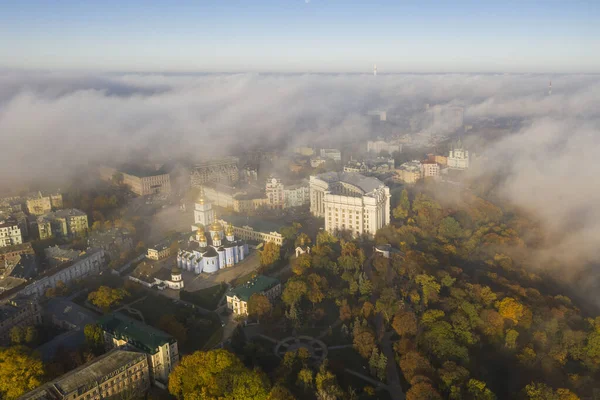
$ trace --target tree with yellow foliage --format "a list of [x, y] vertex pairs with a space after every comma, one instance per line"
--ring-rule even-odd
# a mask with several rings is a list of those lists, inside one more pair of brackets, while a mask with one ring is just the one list
[[2, 398], [8, 400], [16, 399], [39, 386], [43, 383], [44, 370], [42, 362], [28, 349], [22, 346], [13, 346], [0, 350], [0, 393]]
[[513, 298], [507, 297], [500, 301], [495, 304], [498, 311], [503, 318], [510, 320], [515, 324], [517, 324], [524, 314], [525, 308], [523, 305]]

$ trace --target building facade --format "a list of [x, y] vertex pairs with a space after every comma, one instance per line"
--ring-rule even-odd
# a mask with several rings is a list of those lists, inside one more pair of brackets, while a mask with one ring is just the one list
[[209, 183], [222, 183], [228, 185], [236, 183], [239, 179], [238, 162], [238, 158], [234, 157], [225, 157], [225, 158], [208, 161], [203, 163], [195, 164], [192, 169], [190, 179], [192, 187], [199, 187]]
[[430, 161], [426, 160], [421, 162], [421, 176], [424, 178], [433, 177], [437, 177], [440, 173], [440, 169], [439, 164], [438, 164], [434, 161]]
[[24, 395], [19, 399], [26, 400], [83, 400], [117, 398], [142, 398], [150, 387], [150, 372], [146, 355], [138, 352], [115, 349], [59, 377]]
[[235, 288], [230, 289], [227, 293], [227, 306], [235, 315], [248, 315], [248, 301], [253, 294], [262, 294], [272, 301], [281, 295], [281, 284], [279, 280], [275, 278], [262, 275], [257, 275], [247, 282]]
[[267, 180], [265, 187], [265, 191], [266, 195], [269, 201], [269, 207], [273, 209], [283, 209], [285, 203], [284, 190], [284, 186], [280, 179], [272, 177]]
[[42, 318], [40, 305], [33, 296], [19, 296], [12, 299], [0, 306], [0, 343], [5, 344], [10, 343], [10, 332], [14, 327], [25, 328], [29, 326], [36, 326], [42, 324]]
[[308, 182], [304, 181], [298, 184], [285, 186], [284, 189], [284, 208], [296, 207], [300, 207], [306, 205], [310, 203], [310, 190]]
[[395, 170], [397, 180], [406, 183], [416, 183], [421, 177], [422, 172], [421, 169], [421, 164], [418, 160], [414, 160], [402, 164], [399, 168]]
[[355, 237], [365, 234], [372, 236], [382, 227], [390, 223], [390, 189], [377, 179], [350, 172], [330, 172], [310, 177], [311, 214], [325, 219], [325, 230], [331, 233], [336, 233], [342, 231], [349, 231]]
[[0, 220], [0, 247], [4, 247], [22, 244], [22, 236], [21, 231], [17, 222], [13, 220]]
[[140, 196], [144, 196], [162, 193], [167, 194], [171, 192], [170, 175], [163, 170], [161, 166], [151, 168], [147, 168], [131, 166], [126, 166], [120, 169], [102, 166], [99, 171], [102, 179], [107, 180], [111, 180], [115, 174], [121, 174], [123, 178], [122, 183], [128, 186], [132, 192]]
[[456, 145], [452, 147], [449, 153], [447, 160], [447, 164], [449, 168], [454, 169], [464, 170], [469, 168], [469, 152], [463, 148], [462, 143], [459, 141]]
[[47, 196], [43, 196], [40, 191], [37, 196], [27, 199], [25, 204], [27, 211], [30, 215], [42, 215], [63, 207], [62, 195], [58, 193], [56, 194], [51, 194]]
[[17, 292], [22, 295], [28, 295], [43, 296], [47, 289], [56, 287], [57, 283], [60, 282], [67, 284], [77, 279], [82, 279], [88, 276], [99, 274], [106, 266], [106, 259], [104, 250], [100, 249], [91, 249], [81, 254], [77, 259], [64, 263], [44, 272], [33, 281]]
[[396, 152], [400, 152], [402, 149], [402, 144], [397, 144], [389, 143], [385, 141], [381, 140], [374, 141], [367, 141], [367, 151], [373, 153], [378, 154], [384, 151], [391, 155]]
[[335, 161], [341, 161], [341, 154], [340, 150], [336, 149], [327, 149], [323, 148], [325, 149], [320, 149], [320, 157], [324, 158], [325, 159], [331, 159]]
[[86, 213], [77, 209], [66, 209], [53, 212], [37, 217], [34, 222], [35, 228], [37, 228], [38, 237], [43, 240], [54, 237], [59, 238], [82, 236], [86, 234], [88, 230], [88, 218]]
[[171, 335], [119, 313], [112, 313], [98, 320], [98, 325], [103, 329], [105, 343], [108, 349], [116, 348], [133, 349], [144, 352], [148, 362], [150, 379], [159, 386], [165, 387], [168, 381], [168, 376], [179, 361], [179, 354], [177, 342]]

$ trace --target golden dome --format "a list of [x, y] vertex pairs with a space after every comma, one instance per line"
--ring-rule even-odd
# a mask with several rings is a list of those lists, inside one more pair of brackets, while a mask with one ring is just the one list
[[229, 224], [226, 231], [227, 235], [230, 236], [234, 234], [234, 229], [232, 224]]
[[202, 186], [200, 190], [200, 192], [196, 201], [196, 202], [200, 204], [204, 204], [205, 200], [205, 196], [203, 186]]
[[215, 232], [212, 237], [213, 241], [217, 240], [221, 240], [220, 239], [219, 235]]
[[206, 239], [204, 231], [203, 231], [200, 229], [198, 229], [197, 232], [198, 237], [201, 239]]

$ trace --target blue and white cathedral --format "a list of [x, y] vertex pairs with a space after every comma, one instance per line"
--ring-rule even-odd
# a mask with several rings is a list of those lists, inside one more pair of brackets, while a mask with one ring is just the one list
[[191, 236], [186, 246], [178, 251], [177, 264], [179, 268], [199, 274], [203, 272], [210, 273], [216, 272], [220, 269], [230, 267], [242, 261], [249, 253], [248, 246], [244, 241], [235, 239], [233, 226], [229, 224], [225, 230], [218, 220], [210, 202], [205, 201], [203, 190], [201, 190], [200, 196], [195, 204], [194, 213], [195, 223], [192, 227], [192, 231], [196, 234]]

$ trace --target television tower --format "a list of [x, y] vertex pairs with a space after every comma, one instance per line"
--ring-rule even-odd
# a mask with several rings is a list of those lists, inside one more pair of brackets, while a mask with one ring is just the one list
[[552, 93], [552, 85], [551, 81], [549, 82], [548, 95], [551, 95]]
[[374, 76], [377, 76], [377, 68], [376, 64], [374, 64], [373, 73]]

